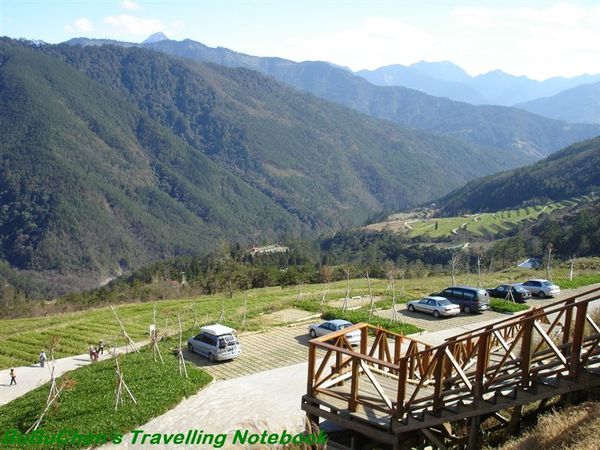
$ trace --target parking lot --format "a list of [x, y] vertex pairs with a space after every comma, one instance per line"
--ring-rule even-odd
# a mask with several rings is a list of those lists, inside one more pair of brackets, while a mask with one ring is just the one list
[[234, 360], [212, 363], [205, 358], [196, 354], [191, 354], [188, 350], [184, 350], [184, 357], [198, 366], [203, 368], [217, 379], [222, 380], [235, 378], [307, 361], [309, 337], [307, 331], [307, 324], [286, 327], [278, 327], [264, 332], [256, 333], [241, 334], [239, 337], [242, 348], [242, 355]]

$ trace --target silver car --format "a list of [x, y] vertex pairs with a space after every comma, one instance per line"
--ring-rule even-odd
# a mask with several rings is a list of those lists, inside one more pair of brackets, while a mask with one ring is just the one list
[[[331, 320], [317, 324], [313, 324], [309, 326], [309, 335], [314, 338], [345, 329], [353, 325], [351, 322], [339, 319]], [[361, 333], [358, 329], [345, 334], [346, 338], [351, 345], [357, 345], [360, 343]]]
[[543, 279], [532, 279], [522, 283], [522, 287], [531, 292], [531, 295], [537, 295], [539, 298], [552, 297], [556, 296], [560, 294], [560, 287], [556, 285], [550, 281]]
[[218, 324], [201, 327], [201, 333], [188, 339], [188, 350], [192, 353], [197, 353], [208, 358], [210, 362], [227, 360], [237, 358], [241, 353], [241, 346], [234, 329]]
[[408, 302], [407, 305], [408, 310], [412, 312], [418, 311], [433, 314], [433, 316], [437, 318], [441, 316], [457, 316], [460, 312], [460, 306], [451, 302], [446, 298], [435, 296], [430, 296], [419, 300]]

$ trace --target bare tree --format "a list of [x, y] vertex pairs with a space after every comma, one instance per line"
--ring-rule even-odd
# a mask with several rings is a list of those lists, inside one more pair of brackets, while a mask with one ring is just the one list
[[388, 287], [392, 293], [391, 321], [394, 322], [399, 321], [399, 317], [398, 312], [396, 308], [397, 304], [396, 303], [397, 299], [396, 298], [396, 281], [398, 274], [398, 269], [392, 264], [387, 267], [386, 274], [388, 281]]
[[346, 276], [346, 291], [345, 296], [343, 300], [342, 310], [343, 312], [347, 311], [350, 306], [350, 268], [346, 265], [343, 270]]
[[571, 281], [573, 280], [574, 268], [575, 255], [572, 255], [571, 259], [570, 260], [569, 280]]
[[369, 295], [370, 299], [369, 320], [369, 321], [373, 319], [372, 318], [375, 306], [374, 299], [372, 292], [371, 284], [370, 279], [369, 272], [367, 269], [366, 274], [366, 276], [368, 284]]
[[546, 278], [551, 281], [552, 281], [552, 255], [553, 247], [551, 243], [548, 243], [546, 247], [548, 253], [547, 254]]
[[457, 269], [459, 265], [461, 256], [460, 252], [456, 252], [452, 254], [451, 263], [451, 278], [452, 286], [456, 286], [456, 281]]
[[481, 267], [482, 261], [482, 256], [481, 252], [478, 252], [477, 255], [477, 264], [478, 278], [477, 287], [482, 287]]

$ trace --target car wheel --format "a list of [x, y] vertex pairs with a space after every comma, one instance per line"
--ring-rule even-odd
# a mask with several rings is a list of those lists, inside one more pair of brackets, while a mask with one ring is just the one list
[[208, 356], [208, 360], [212, 363], [216, 362], [215, 361], [215, 358], [213, 354], [211, 353], [209, 353]]
[[188, 349], [190, 353], [194, 353], [194, 351], [193, 347], [191, 343], [188, 343]]
[[472, 313], [471, 312], [471, 310], [469, 306], [465, 306], [464, 308], [464, 312], [468, 314]]
[[545, 298], [545, 296], [546, 296], [544, 291], [539, 291], [538, 293], [538, 297], [541, 298]]
[[408, 306], [408, 310], [411, 312], [414, 312], [415, 310], [415, 308], [412, 304]]
[[434, 309], [433, 315], [435, 318], [439, 318], [440, 316], [440, 315], [439, 311], [435, 310]]
[[311, 329], [309, 333], [311, 337], [311, 338], [315, 338], [316, 337], [316, 333], [314, 329]]

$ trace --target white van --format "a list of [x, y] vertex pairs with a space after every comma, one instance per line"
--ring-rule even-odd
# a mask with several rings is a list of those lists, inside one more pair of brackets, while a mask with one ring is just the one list
[[188, 339], [188, 350], [193, 353], [197, 353], [208, 358], [210, 362], [229, 360], [238, 357], [241, 353], [241, 346], [234, 329], [218, 324], [212, 325], [201, 327], [201, 333]]

